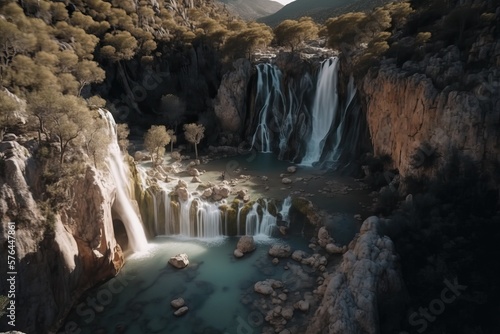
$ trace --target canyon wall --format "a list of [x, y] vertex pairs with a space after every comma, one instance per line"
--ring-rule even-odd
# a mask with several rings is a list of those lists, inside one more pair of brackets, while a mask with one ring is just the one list
[[[41, 172], [30, 152], [13, 138], [0, 142], [0, 152], [5, 155], [0, 175], [0, 241], [3, 246], [7, 245], [9, 222], [15, 222], [16, 266], [16, 329], [29, 333], [43, 333], [56, 331], [75, 300], [86, 289], [116, 274], [123, 264], [123, 253], [114, 236], [111, 207], [115, 197], [115, 187], [109, 175], [88, 167], [84, 175], [75, 181], [70, 191], [71, 202], [58, 214], [50, 214], [40, 206], [37, 200], [36, 182]], [[0, 265], [0, 280], [5, 283], [8, 270], [7, 265], [7, 252], [3, 250]], [[0, 325], [0, 330], [13, 330], [4, 320]], [[2, 284], [1, 295], [7, 295], [7, 286]]]
[[[428, 56], [420, 62], [405, 62], [402, 67], [396, 66], [396, 60], [386, 60], [378, 70], [368, 74], [364, 79], [362, 87], [367, 110], [366, 114], [375, 155], [389, 155], [392, 159], [392, 164], [402, 176], [419, 175], [433, 176], [453, 152], [480, 162], [483, 170], [490, 170], [499, 163], [500, 151], [500, 74], [498, 70], [498, 60], [500, 56], [500, 43], [487, 42], [480, 39], [466, 55], [455, 46], [451, 46], [432, 56]], [[475, 70], [473, 64], [484, 62], [481, 70]]]

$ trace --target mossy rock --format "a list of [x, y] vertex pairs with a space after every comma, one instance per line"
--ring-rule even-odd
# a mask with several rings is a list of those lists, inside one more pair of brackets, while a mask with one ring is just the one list
[[298, 212], [306, 217], [308, 223], [314, 226], [322, 226], [322, 217], [318, 213], [312, 202], [305, 198], [301, 197], [297, 197], [292, 199], [292, 203], [291, 207]]

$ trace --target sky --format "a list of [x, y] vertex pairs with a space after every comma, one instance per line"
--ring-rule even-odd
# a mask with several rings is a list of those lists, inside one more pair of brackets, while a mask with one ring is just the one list
[[272, 0], [278, 2], [284, 5], [288, 4], [294, 1], [295, 0]]

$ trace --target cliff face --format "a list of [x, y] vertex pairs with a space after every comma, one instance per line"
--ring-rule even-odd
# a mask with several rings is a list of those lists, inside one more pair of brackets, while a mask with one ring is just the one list
[[399, 271], [397, 258], [392, 241], [386, 236], [380, 236], [378, 232], [379, 218], [370, 216], [362, 225], [359, 233], [349, 245], [349, 249], [343, 256], [342, 261], [337, 269], [326, 278], [324, 284], [318, 288], [318, 293], [323, 295], [322, 301], [311, 320], [306, 333], [326, 333], [330, 334], [353, 333], [390, 333], [394, 330], [389, 323], [381, 321], [389, 314], [391, 319], [397, 319], [397, 313], [403, 300], [403, 282]]
[[[72, 190], [72, 204], [59, 215], [45, 217], [34, 198], [32, 190], [39, 171], [28, 150], [14, 140], [0, 142], [0, 150], [5, 156], [2, 172], [0, 176], [0, 241], [4, 248], [7, 244], [8, 222], [15, 222], [16, 264], [16, 329], [31, 333], [42, 333], [54, 331], [70, 309], [74, 300], [87, 288], [116, 274], [123, 264], [122, 252], [114, 237], [111, 210], [115, 189], [110, 177], [88, 168], [84, 176], [74, 183]], [[2, 250], [2, 260], [0, 264], [0, 279], [5, 283], [7, 270], [7, 252]], [[6, 322], [1, 322], [0, 330], [10, 330]], [[7, 287], [3, 284], [0, 294], [7, 295]]]
[[[394, 62], [388, 61], [381, 66], [380, 70], [365, 77], [363, 87], [367, 111], [367, 118], [375, 155], [391, 155], [393, 167], [398, 169], [402, 176], [417, 175], [432, 176], [454, 151], [472, 158], [481, 163], [484, 170], [498, 162], [500, 151], [500, 89], [500, 77], [498, 73], [498, 58], [500, 54], [500, 43], [482, 43], [478, 42], [470, 52], [468, 60], [463, 62], [464, 55], [454, 46], [450, 46], [439, 54], [429, 57], [420, 62], [407, 62], [401, 67], [397, 67]], [[470, 70], [472, 61], [476, 63], [484, 61], [487, 66], [490, 59], [494, 62], [490, 67], [486, 66], [481, 70]]]

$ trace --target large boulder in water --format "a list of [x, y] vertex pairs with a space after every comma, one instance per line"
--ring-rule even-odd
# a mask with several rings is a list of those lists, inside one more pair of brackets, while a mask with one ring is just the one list
[[255, 242], [253, 236], [242, 236], [238, 242], [234, 255], [239, 258], [240, 257], [241, 257], [246, 253], [252, 252], [256, 247]]
[[188, 255], [184, 253], [180, 254], [178, 254], [170, 258], [168, 262], [173, 266], [176, 268], [181, 269], [187, 267], [189, 264]]

